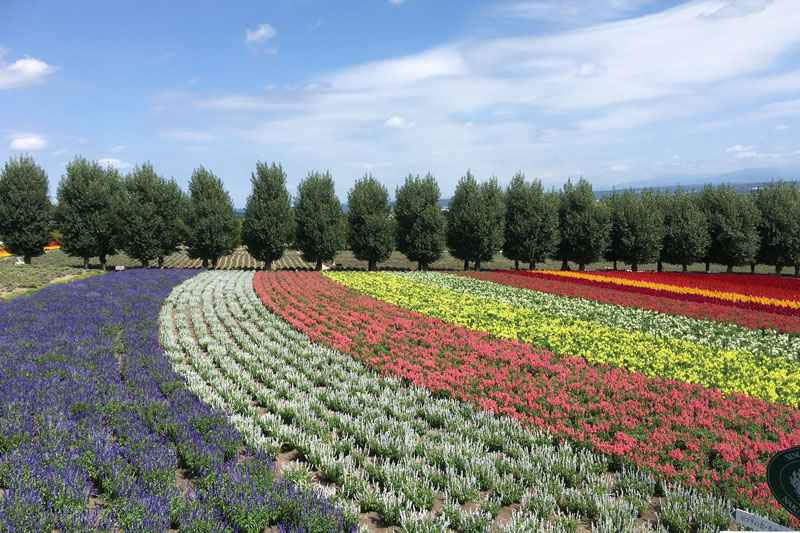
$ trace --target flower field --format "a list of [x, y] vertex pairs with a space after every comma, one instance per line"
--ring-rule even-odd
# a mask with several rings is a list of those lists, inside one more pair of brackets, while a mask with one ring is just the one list
[[[386, 374], [398, 375], [441, 396], [453, 397], [521, 421], [526, 427], [545, 428], [557, 439], [579, 444], [608, 456], [612, 465], [631, 464], [656, 474], [660, 479], [674, 479], [726, 496], [738, 506], [753, 507], [788, 522], [788, 515], [780, 510], [767, 489], [764, 478], [765, 467], [771, 455], [800, 441], [800, 412], [795, 407], [783, 406], [741, 393], [722, 394], [719, 390], [588, 362], [582, 357], [559, 355], [516, 340], [499, 338], [476, 329], [477, 321], [497, 316], [509, 326], [509, 316], [494, 314], [493, 301], [483, 298], [468, 328], [414, 311], [431, 309], [445, 298], [443, 316], [453, 318], [472, 295], [431, 293], [426, 289], [446, 290], [389, 275], [333, 272], [324, 276], [314, 273], [257, 273], [255, 288], [270, 309], [314, 340], [346, 353]], [[381, 301], [350, 289], [343, 284], [389, 300]], [[763, 355], [761, 361], [790, 362], [780, 357]], [[403, 307], [388, 302], [402, 300]], [[529, 309], [514, 307], [524, 313]]]
[[[253, 290], [253, 273], [213, 272], [194, 277], [174, 290], [160, 314], [162, 342], [180, 374], [201, 399], [229, 414], [251, 446], [275, 455], [281, 450], [298, 450], [305, 460], [283, 471], [306, 480], [314, 476], [328, 485], [341, 505], [379, 514], [383, 526], [398, 525], [409, 531], [480, 531], [493, 526], [509, 531], [575, 531], [579, 526], [592, 524], [592, 531], [661, 531], [727, 527], [729, 520], [727, 502], [683, 487], [658, 485], [648, 474], [630, 466], [610, 475], [608, 456], [554, 441], [550, 435], [535, 428], [527, 429], [511, 418], [489, 412], [390, 376], [381, 377], [348, 355], [314, 343], [264, 306]], [[298, 275], [261, 275], [255, 286], [262, 298], [281, 302], [284, 294], [265, 287], [269, 280], [331, 283], [317, 274]], [[662, 520], [638, 518], [658, 505]]]
[[614, 273], [567, 276], [552, 273], [314, 272], [135, 270], [95, 276], [0, 303], [0, 343], [4, 369], [0, 380], [0, 531], [353, 531], [357, 529], [418, 531], [673, 532], [718, 531], [729, 527], [731, 507], [745, 508], [795, 527], [800, 526], [771, 497], [763, 476], [773, 453], [800, 443], [800, 337], [792, 307], [775, 302], [796, 302], [792, 281], [756, 276], [748, 293], [746, 276], [696, 276]]
[[303, 525], [306, 531], [349, 530], [340, 512], [319, 494], [276, 479], [274, 464], [267, 455], [249, 446], [222, 413], [200, 402], [172, 370], [158, 342], [158, 311], [172, 288], [195, 273], [177, 270], [139, 270], [105, 275], [43, 289], [35, 294], [0, 303], [0, 341], [3, 371], [0, 375], [0, 531], [102, 531], [161, 532], [171, 529], [186, 531], [260, 531], [268, 524], [280, 524], [286, 531]]

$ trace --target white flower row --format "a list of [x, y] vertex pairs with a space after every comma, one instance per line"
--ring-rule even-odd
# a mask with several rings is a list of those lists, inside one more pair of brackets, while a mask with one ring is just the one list
[[[505, 531], [551, 531], [571, 529], [576, 517], [560, 509], [567, 499], [576, 507], [597, 505], [597, 531], [633, 531], [634, 520], [654, 495], [655, 483], [641, 472], [628, 470], [609, 477], [605, 457], [564, 444], [554, 445], [549, 435], [524, 428], [515, 421], [454, 400], [436, 398], [426, 389], [408, 386], [396, 378], [380, 377], [348, 356], [313, 343], [269, 312], [252, 289], [252, 272], [206, 272], [193, 277], [174, 289], [161, 311], [161, 342], [176, 368], [200, 399], [225, 412], [251, 445], [276, 453], [295, 449], [338, 490], [337, 499], [357, 504], [350, 512], [373, 510], [409, 531], [435, 531], [489, 528], [500, 507], [519, 501], [521, 506], [503, 527]], [[725, 502], [695, 494], [709, 515], [723, 515], [728, 511]], [[442, 512], [431, 511], [439, 498], [445, 498]], [[468, 512], [461, 507], [468, 500], [479, 506]], [[293, 466], [291, 475], [304, 475]]]
[[601, 323], [608, 326], [697, 343], [725, 350], [733, 350], [784, 358], [790, 361], [798, 361], [800, 357], [800, 337], [786, 334], [773, 330], [756, 330], [732, 324], [697, 319], [680, 315], [663, 313], [642, 309], [603, 303], [587, 299], [569, 297], [515, 287], [489, 281], [443, 273], [414, 271], [410, 272], [387, 272], [393, 275], [421, 283], [457, 292], [555, 315], [581, 320]]

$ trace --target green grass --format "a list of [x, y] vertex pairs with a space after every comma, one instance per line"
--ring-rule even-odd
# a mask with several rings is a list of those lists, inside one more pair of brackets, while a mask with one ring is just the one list
[[[73, 258], [58, 250], [51, 250], [43, 256], [33, 259], [33, 266], [42, 270], [40, 274], [31, 274], [32, 279], [25, 278], [28, 274], [21, 275], [23, 279], [18, 280], [23, 267], [14, 266], [14, 257], [0, 259], [0, 291], [5, 290], [7, 285], [24, 288], [41, 286], [44, 278], [51, 279], [78, 271], [83, 271], [83, 262], [81, 258]], [[254, 260], [245, 249], [241, 248], [219, 261], [218, 269], [254, 268], [262, 265]], [[279, 269], [313, 269], [313, 264], [303, 261], [298, 250], [287, 250], [282, 259], [273, 265]], [[349, 250], [339, 252], [334, 259], [337, 268], [367, 270], [367, 262], [358, 260]], [[200, 268], [200, 261], [189, 259], [185, 251], [179, 251], [165, 258], [165, 266], [169, 268]], [[396, 250], [388, 260], [378, 265], [378, 269], [412, 270], [416, 269], [416, 263], [408, 260]], [[431, 264], [431, 269], [440, 270], [459, 271], [463, 269], [463, 262], [445, 253], [445, 257]], [[123, 254], [118, 254], [107, 257], [107, 268], [112, 269], [117, 266], [135, 268], [140, 266], [139, 262]], [[506, 270], [513, 269], [515, 263], [496, 253], [494, 261], [482, 263], [483, 270]], [[537, 269], [560, 269], [561, 261], [549, 261], [536, 264]], [[613, 264], [609, 262], [600, 262], [587, 265], [587, 269], [594, 270], [610, 269]], [[757, 265], [755, 273], [766, 274], [774, 274], [774, 267], [766, 265]], [[705, 272], [705, 263], [697, 263], [689, 267], [689, 272]], [[100, 270], [98, 258], [90, 258], [90, 271]], [[642, 271], [656, 271], [656, 263], [639, 265]], [[664, 264], [664, 270], [669, 271], [681, 271], [681, 266]], [[712, 265], [712, 272], [725, 272], [725, 265]], [[738, 273], [750, 273], [749, 265], [733, 269]], [[784, 275], [791, 275], [795, 270], [788, 266], [784, 271]], [[624, 270], [630, 266], [619, 262], [617, 267]], [[52, 275], [44, 267], [54, 269]], [[520, 264], [521, 268], [527, 268], [528, 264]], [[577, 269], [577, 265], [571, 264], [573, 270]], [[154, 260], [150, 266], [156, 265]]]
[[[33, 259], [31, 265], [16, 265], [14, 257], [0, 259], [0, 300], [6, 300], [41, 288], [52, 283], [68, 282], [88, 277], [102, 273], [99, 269], [87, 271], [83, 270], [81, 265], [75, 267], [64, 263], [65, 254], [59, 251], [50, 251], [43, 256]], [[68, 279], [58, 280], [66, 276], [72, 276]]]

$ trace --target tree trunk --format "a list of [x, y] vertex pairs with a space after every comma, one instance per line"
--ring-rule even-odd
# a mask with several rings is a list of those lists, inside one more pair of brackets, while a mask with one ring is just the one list
[[463, 270], [465, 271], [469, 270], [469, 262], [468, 260], [464, 260]]
[[216, 257], [214, 258], [213, 258], [211, 263], [212, 267], [212, 269], [216, 269], [217, 267], [218, 262], [218, 258]]
[[710, 271], [710, 261], [706, 261], [705, 264], [705, 269], [706, 273], [709, 273]]
[[617, 261], [615, 258], [613, 261], [613, 269], [615, 272], [618, 268], [617, 265]]
[[684, 272], [684, 273], [688, 271], [688, 265], [686, 264], [682, 264], [682, 272]]
[[149, 261], [148, 259], [144, 259], [140, 261], [142, 262], [141, 263], [143, 268], [149, 268]]
[[418, 271], [422, 271], [423, 269], [423, 263], [420, 261], [418, 261], [417, 269]]
[[530, 262], [529, 266], [529, 270], [534, 270], [536, 269], [536, 265], [535, 262]]
[[751, 274], [755, 274], [756, 263], [751, 263]]
[[733, 265], [727, 265], [727, 269], [726, 272], [729, 273], [733, 273]]
[[208, 269], [209, 263], [207, 258], [203, 258], [202, 263], [202, 268], [207, 269]]
[[265, 263], [264, 270], [271, 271], [272, 269], [272, 260], [266, 260]]
[[783, 265], [779, 264], [776, 264], [775, 267], [775, 274], [779, 276], [782, 274]]
[[373, 259], [370, 259], [368, 263], [368, 269], [369, 271], [373, 271], [377, 270], [377, 261]]
[[661, 259], [660, 258], [657, 262], [657, 271], [659, 272], [663, 272], [663, 263]]
[[24, 257], [24, 264], [30, 265], [31, 263], [31, 255], [27, 254], [25, 254]]
[[83, 268], [86, 270], [90, 269], [89, 268], [89, 260], [88, 256], [83, 258], [84, 264]]
[[515, 270], [519, 270], [519, 260], [515, 259], [514, 264], [515, 264], [514, 268]]
[[321, 259], [318, 259], [316, 264], [315, 269], [317, 271], [321, 271], [323, 263]]
[[99, 257], [101, 268], [103, 270], [107, 269], [106, 268], [106, 256], [105, 254], [101, 254]]
[[561, 270], [564, 271], [569, 271], [570, 269], [568, 262], [565, 260], [562, 261]]
[[481, 260], [479, 259], [475, 261], [474, 270], [476, 271], [480, 271], [481, 267]]
[[586, 265], [582, 263], [579, 263], [579, 265], [578, 270], [582, 272], [586, 270]]
[[159, 269], [163, 269], [164, 267], [164, 258], [163, 256], [159, 256], [158, 259], [158, 267]]
[[800, 277], [800, 264], [796, 265], [795, 266], [795, 271], [794, 276], [795, 278]]
[[639, 262], [635, 261], [631, 264], [631, 270], [634, 272], [638, 272], [638, 263]]

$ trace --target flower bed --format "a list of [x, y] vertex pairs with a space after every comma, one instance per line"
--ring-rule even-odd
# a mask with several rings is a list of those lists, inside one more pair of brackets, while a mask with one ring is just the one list
[[[299, 451], [305, 461], [284, 468], [284, 476], [300, 476], [307, 480], [311, 470], [362, 511], [378, 511], [386, 525], [398, 525], [409, 531], [479, 530], [500, 526], [506, 530], [570, 531], [581, 519], [596, 531], [632, 531], [638, 521], [639, 531], [665, 531], [656, 519], [644, 524], [637, 516], [647, 509], [660, 511], [666, 525], [688, 520], [694, 528], [729, 526], [728, 504], [678, 487], [659, 486], [665, 497], [655, 499], [656, 481], [634, 468], [609, 476], [607, 459], [601, 455], [566, 445], [555, 445], [549, 435], [454, 400], [435, 397], [424, 388], [406, 386], [395, 377], [381, 377], [347, 355], [317, 345], [267, 310], [253, 290], [253, 273], [209, 272], [187, 281], [172, 292], [161, 313], [161, 336], [178, 372], [184, 374], [198, 395], [240, 421], [248, 421], [250, 429], [244, 432], [253, 445], [276, 452], [276, 448]], [[696, 503], [691, 512], [684, 503], [690, 500]]]
[[800, 315], [800, 301], [766, 297], [727, 291], [721, 291], [629, 279], [602, 275], [602, 273], [561, 271], [506, 271], [510, 274], [572, 281], [572, 282], [648, 295], [679, 299], [685, 301], [701, 303], [713, 303], [738, 307], [744, 309], [796, 316]]
[[735, 505], [752, 505], [787, 523], [789, 519], [770, 495], [763, 477], [769, 456], [800, 441], [800, 411], [736, 394], [725, 396], [714, 390], [587, 363], [582, 358], [562, 357], [515, 341], [499, 339], [375, 300], [314, 273], [257, 273], [254, 287], [269, 309], [312, 339], [345, 352], [381, 372], [402, 377], [437, 394], [456, 398], [512, 417], [531, 427], [546, 428], [556, 436], [611, 456], [612, 462], [633, 463], [667, 478], [676, 479], [728, 496]]
[[797, 362], [800, 357], [800, 337], [794, 337], [771, 330], [767, 331], [750, 329], [733, 325], [634, 308], [601, 303], [592, 300], [555, 295], [533, 290], [527, 290], [499, 283], [441, 273], [412, 271], [391, 273], [402, 278], [432, 286], [563, 317], [569, 317], [585, 321], [592, 321], [616, 328], [675, 339], [681, 339], [725, 350], [733, 350], [784, 358], [788, 361]]
[[339, 282], [375, 298], [436, 318], [475, 330], [484, 331], [496, 337], [518, 340], [553, 352], [582, 358], [594, 363], [604, 363], [633, 372], [640, 371], [648, 376], [668, 378], [715, 388], [724, 393], [742, 393], [774, 403], [796, 407], [800, 401], [800, 374], [798, 364], [784, 359], [732, 350], [726, 350], [686, 341], [612, 327], [601, 323], [548, 313], [438, 288], [383, 273], [333, 272], [326, 275]]
[[[335, 531], [341, 516], [316, 495], [298, 491], [292, 484], [275, 482], [274, 465], [264, 453], [245, 448], [241, 434], [230, 425], [223, 414], [200, 402], [173, 371], [159, 346], [157, 316], [163, 300], [174, 286], [195, 273], [178, 270], [139, 270], [107, 274], [42, 290], [0, 305], [0, 344], [3, 348], [0, 381], [0, 505], [0, 531], [164, 531], [175, 528], [186, 531], [260, 531], [265, 523], [296, 525], [316, 521]], [[247, 510], [257, 511], [268, 520], [261, 525]]]
[[756, 311], [725, 305], [710, 303], [688, 302], [672, 298], [616, 290], [612, 287], [592, 286], [561, 279], [551, 279], [508, 272], [465, 272], [458, 275], [505, 284], [511, 286], [552, 294], [584, 299], [627, 307], [633, 307], [662, 313], [679, 315], [711, 321], [735, 324], [747, 328], [764, 330], [771, 329], [795, 335], [800, 333], [800, 317], [779, 314], [762, 311]]

